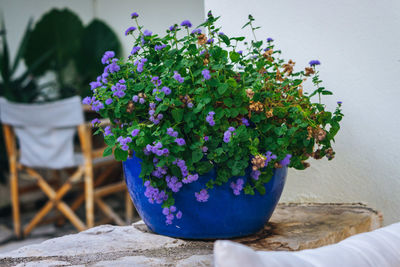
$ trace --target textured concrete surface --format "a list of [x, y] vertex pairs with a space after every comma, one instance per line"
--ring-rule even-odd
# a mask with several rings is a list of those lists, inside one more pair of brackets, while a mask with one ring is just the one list
[[[212, 255], [213, 241], [191, 241], [171, 238], [150, 233], [141, 221], [131, 226], [120, 226], [102, 225], [80, 233], [47, 240], [39, 244], [27, 246], [4, 254], [0, 254], [0, 266], [111, 266], [208, 266], [212, 266]], [[357, 233], [373, 230], [380, 227], [382, 223], [382, 216], [377, 212], [360, 204], [280, 204], [276, 210], [271, 220], [262, 231], [252, 236], [232, 240], [259, 250], [284, 250], [288, 251], [319, 247], [325, 245], [335, 243]]]

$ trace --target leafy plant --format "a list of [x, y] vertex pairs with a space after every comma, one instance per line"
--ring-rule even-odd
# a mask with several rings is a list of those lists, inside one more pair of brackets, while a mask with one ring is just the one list
[[60, 98], [63, 98], [78, 94], [86, 97], [90, 92], [87, 88], [90, 78], [102, 69], [101, 64], [97, 63], [94, 59], [99, 57], [107, 50], [106, 46], [116, 51], [118, 56], [121, 50], [119, 41], [114, 32], [103, 22], [97, 19], [93, 20], [87, 27], [84, 27], [82, 22], [76, 14], [68, 9], [59, 10], [57, 9], [52, 9], [41, 18], [36, 25], [29, 38], [27, 45], [27, 52], [24, 57], [26, 65], [30, 67], [44, 54], [48, 51], [52, 51], [51, 55], [37, 67], [33, 73], [37, 76], [41, 76], [48, 71], [54, 71], [59, 89]]
[[[140, 175], [147, 189], [145, 193], [150, 202], [162, 204], [167, 224], [171, 224], [174, 217], [179, 219], [183, 214], [174, 206], [174, 195], [181, 187], [198, 179], [213, 168], [217, 169], [217, 176], [207, 182], [207, 187], [196, 193], [194, 197], [201, 202], [207, 201], [214, 186], [230, 183], [233, 194], [265, 194], [265, 185], [272, 177], [274, 169], [288, 166], [302, 170], [310, 165], [305, 161], [311, 157], [318, 159], [326, 157], [330, 160], [334, 157], [332, 143], [339, 129], [339, 123], [342, 118], [341, 101], [333, 112], [328, 111], [321, 101], [321, 96], [333, 94], [322, 86], [316, 66], [321, 63], [315, 59], [303, 70], [295, 71], [293, 60], [283, 61], [271, 38], [265, 41], [256, 39], [253, 16], [244, 27], [250, 27], [255, 39], [247, 42], [244, 37], [228, 37], [214, 23], [219, 19], [209, 12], [207, 20], [199, 26], [207, 31], [197, 28], [190, 32], [191, 22], [186, 20], [179, 25], [172, 25], [162, 37], [152, 33], [138, 24], [138, 13], [131, 14], [137, 25], [127, 29], [126, 34], [133, 36], [134, 44], [131, 54], [126, 62], [115, 58], [115, 53], [109, 50], [103, 55], [104, 72], [90, 85], [95, 96], [85, 98], [84, 103], [88, 104], [103, 117], [108, 118], [113, 122], [113, 126], [97, 130], [103, 133], [108, 146], [104, 154], [109, 155], [113, 152], [116, 159], [124, 161], [133, 153], [142, 160]], [[317, 88], [309, 95], [303, 88], [304, 81], [310, 77]], [[318, 94], [318, 102], [313, 101], [312, 96]], [[243, 51], [238, 49], [239, 45], [247, 48]]]
[[88, 86], [88, 85], [92, 78], [102, 71], [103, 65], [98, 60], [107, 50], [112, 49], [117, 55], [121, 55], [121, 46], [117, 36], [102, 20], [94, 19], [89, 25], [84, 28], [83, 34], [81, 39], [80, 48], [74, 60], [77, 71], [77, 78], [79, 86], [80, 95], [85, 96], [92, 94]]
[[[29, 38], [27, 45], [28, 54], [27, 52], [24, 57], [26, 65], [30, 68], [38, 59], [40, 57], [48, 51], [54, 51], [47, 60], [42, 62], [33, 72], [36, 76], [42, 75], [47, 71], [55, 71], [58, 83], [61, 88], [68, 87], [67, 81], [67, 68], [72, 62], [79, 50], [82, 34], [84, 29], [81, 21], [77, 15], [67, 9], [61, 10], [54, 9], [44, 15], [36, 25]], [[65, 96], [73, 95], [76, 92], [66, 92]]]
[[0, 94], [11, 101], [28, 103], [33, 101], [40, 93], [39, 89], [36, 82], [33, 78], [31, 73], [37, 68], [39, 64], [43, 62], [50, 53], [46, 52], [37, 58], [26, 71], [17, 77], [15, 77], [16, 71], [21, 61], [22, 57], [26, 54], [27, 46], [27, 42], [30, 37], [31, 33], [32, 20], [30, 20], [27, 26], [21, 42], [13, 62], [11, 62], [6, 35], [6, 30], [4, 21], [2, 21], [1, 29], [2, 49], [0, 56], [1, 82], [0, 83]]

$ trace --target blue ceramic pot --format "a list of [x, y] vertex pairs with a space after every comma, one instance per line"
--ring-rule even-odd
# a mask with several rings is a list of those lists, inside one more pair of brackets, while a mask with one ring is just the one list
[[[262, 229], [271, 216], [279, 200], [286, 180], [287, 172], [287, 168], [276, 169], [273, 176], [269, 182], [265, 185], [266, 191], [266, 195], [260, 195], [257, 191], [255, 195], [246, 195], [242, 192], [238, 197], [234, 195], [230, 185], [230, 181], [235, 181], [238, 177], [231, 178], [229, 182], [221, 186], [217, 186], [208, 191], [210, 196], [207, 202], [196, 202], [195, 193], [205, 188], [206, 182], [211, 178], [215, 178], [216, 174], [214, 170], [207, 174], [199, 177], [197, 181], [190, 184], [185, 184], [178, 193], [175, 193], [175, 205], [183, 214], [181, 219], [174, 219], [172, 224], [167, 225], [160, 204], [150, 204], [144, 193], [146, 189], [139, 175], [141, 171], [140, 159], [134, 156], [123, 163], [126, 183], [131, 197], [140, 216], [146, 224], [153, 232], [167, 236], [191, 239], [205, 239], [228, 238], [250, 235], [255, 233]], [[246, 181], [247, 177], [239, 177]]]

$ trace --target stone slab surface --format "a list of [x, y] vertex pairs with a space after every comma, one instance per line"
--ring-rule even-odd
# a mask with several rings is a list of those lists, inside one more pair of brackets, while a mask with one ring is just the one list
[[[171, 238], [151, 233], [141, 221], [131, 226], [120, 226], [102, 225], [77, 234], [69, 235], [48, 240], [36, 245], [31, 245], [0, 255], [0, 266], [140, 266], [212, 266], [212, 257], [213, 241], [194, 241]], [[262, 231], [254, 235], [232, 240], [242, 243], [258, 250], [282, 250], [291, 251], [318, 247], [338, 242], [352, 235], [376, 229], [382, 225], [382, 216], [377, 212], [361, 204], [280, 204], [269, 222]]]

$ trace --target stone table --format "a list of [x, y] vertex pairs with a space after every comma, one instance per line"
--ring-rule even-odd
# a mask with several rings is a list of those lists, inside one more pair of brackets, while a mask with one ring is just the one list
[[[48, 240], [40, 244], [26, 246], [6, 254], [0, 254], [0, 266], [140, 266], [212, 266], [212, 257], [213, 241], [194, 241], [171, 238], [151, 233], [141, 220], [132, 226], [119, 226], [103, 225], [78, 233]], [[376, 229], [382, 225], [382, 218], [381, 214], [361, 204], [279, 204], [270, 221], [263, 230], [252, 236], [232, 240], [259, 250], [281, 250], [292, 251], [318, 247], [338, 242], [352, 235]]]

